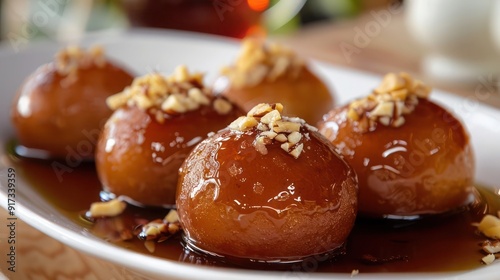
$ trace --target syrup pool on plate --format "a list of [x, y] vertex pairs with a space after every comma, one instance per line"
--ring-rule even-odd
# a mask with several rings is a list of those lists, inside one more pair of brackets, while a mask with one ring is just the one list
[[[479, 244], [485, 239], [471, 223], [479, 222], [486, 213], [496, 214], [500, 209], [500, 196], [497, 190], [477, 185], [472, 203], [456, 212], [414, 220], [398, 221], [370, 219], [358, 219], [347, 241], [345, 254], [338, 256], [334, 259], [313, 267], [296, 264], [301, 269], [312, 272], [335, 272], [350, 273], [354, 268], [363, 273], [370, 272], [454, 272], [467, 271], [485, 266], [480, 262], [483, 255]], [[20, 158], [14, 154], [14, 142], [8, 148], [12, 166], [18, 170], [19, 175], [25, 178], [32, 188], [36, 191], [63, 215], [107, 241], [133, 251], [174, 261], [187, 262], [206, 265], [229, 267], [238, 267], [238, 264], [231, 264], [210, 259], [184, 249], [181, 236], [177, 235], [157, 245], [154, 253], [149, 253], [143, 242], [134, 236], [130, 241], [113, 241], [119, 238], [119, 231], [115, 231], [117, 226], [133, 231], [139, 221], [150, 220], [164, 217], [168, 210], [157, 208], [144, 209], [130, 206], [119, 218], [108, 219], [103, 223], [93, 224], [82, 218], [82, 214], [86, 211], [91, 203], [99, 200], [102, 187], [98, 179], [93, 162], [85, 162], [74, 168], [72, 172], [57, 175], [51, 165], [53, 161], [36, 160]], [[265, 266], [266, 270], [280, 269], [279, 267]]]

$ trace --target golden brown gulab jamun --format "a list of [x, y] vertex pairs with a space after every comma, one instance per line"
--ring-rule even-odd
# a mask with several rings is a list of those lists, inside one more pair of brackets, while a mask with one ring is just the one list
[[77, 47], [68, 47], [57, 54], [54, 61], [44, 65], [39, 68], [25, 80], [14, 99], [11, 116], [19, 143], [26, 148], [31, 149], [32, 153], [26, 152], [25, 156], [32, 156], [38, 151], [42, 153], [47, 157], [58, 158], [63, 158], [76, 153], [80, 158], [93, 159], [95, 146], [101, 128], [112, 112], [106, 105], [105, 101], [107, 97], [121, 91], [133, 81], [133, 76], [121, 67], [105, 58], [102, 47], [92, 47], [87, 52]]
[[222, 75], [216, 82], [216, 88], [224, 95], [247, 111], [256, 105], [265, 102], [272, 103], [281, 102], [284, 106], [286, 116], [299, 117], [310, 123], [315, 123], [320, 120], [323, 114], [333, 108], [334, 102], [333, 98], [325, 84], [319, 79], [295, 53], [279, 44], [272, 44], [266, 45], [263, 41], [256, 39], [246, 39], [243, 43], [241, 54], [234, 65], [222, 69]]
[[385, 76], [380, 86], [369, 96], [352, 102], [348, 105], [329, 112], [318, 125], [319, 131], [329, 139], [356, 171], [359, 181], [359, 214], [363, 216], [398, 218], [447, 212], [466, 204], [471, 195], [474, 171], [474, 161], [472, 149], [468, 134], [460, 122], [452, 114], [428, 99], [430, 88], [415, 80], [405, 73], [396, 74], [390, 73]]
[[249, 260], [260, 262], [290, 262], [299, 261], [309, 256], [335, 251], [343, 245], [354, 224], [357, 210], [357, 180], [354, 171], [334, 150], [333, 146], [318, 131], [300, 119], [281, 116], [283, 106], [279, 104], [258, 104], [245, 116], [237, 119], [226, 128], [204, 140], [193, 150], [179, 170], [179, 178], [176, 203], [180, 220], [189, 248], [239, 261]]
[[175, 74], [168, 77], [155, 73], [136, 78], [132, 84], [122, 92], [108, 98], [108, 103], [112, 109], [116, 110], [106, 123], [98, 142], [96, 156], [96, 165], [99, 177], [105, 190], [117, 196], [126, 196], [131, 203], [152, 206], [174, 206], [179, 167], [194, 146], [206, 137], [208, 133], [218, 131], [226, 126], [237, 116], [241, 114], [241, 110], [222, 97], [214, 98], [202, 84], [202, 76], [198, 74], [190, 74], [186, 68], [182, 66], [177, 68]]

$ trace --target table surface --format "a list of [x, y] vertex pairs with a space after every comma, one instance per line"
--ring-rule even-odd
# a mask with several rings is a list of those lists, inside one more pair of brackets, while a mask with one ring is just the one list
[[[477, 83], [469, 84], [460, 84], [435, 81], [421, 72], [420, 65], [425, 51], [413, 40], [407, 31], [402, 14], [394, 15], [389, 25], [382, 29], [379, 35], [373, 37], [369, 44], [359, 52], [350, 56], [350, 61], [341, 53], [339, 45], [343, 42], [352, 43], [354, 38], [354, 28], [363, 26], [373, 18], [367, 14], [356, 19], [336, 22], [328, 22], [309, 26], [290, 36], [279, 37], [274, 39], [283, 42], [295, 49], [301, 55], [347, 67], [382, 74], [393, 71], [406, 71], [438, 88], [443, 89], [467, 97], [473, 96]], [[0, 269], [8, 279], [137, 279], [137, 275], [111, 263], [79, 252], [40, 232], [18, 219], [16, 227], [17, 249], [17, 265], [15, 273], [8, 271], [5, 261], [0, 261]], [[8, 252], [4, 237], [8, 236], [6, 226], [1, 226], [0, 231], [0, 252]], [[500, 94], [493, 92], [486, 102], [500, 109]], [[0, 220], [6, 221], [8, 216], [4, 209], [0, 207]]]

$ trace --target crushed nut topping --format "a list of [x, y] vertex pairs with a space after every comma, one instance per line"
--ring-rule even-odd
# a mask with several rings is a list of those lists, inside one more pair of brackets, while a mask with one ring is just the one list
[[220, 114], [223, 115], [227, 114], [231, 111], [233, 107], [231, 103], [230, 102], [226, 100], [221, 98], [218, 98], [214, 100], [213, 105], [214, 109]]
[[485, 215], [482, 219], [479, 224], [475, 224], [480, 232], [489, 239], [484, 241], [481, 246], [483, 250], [487, 255], [482, 258], [483, 263], [490, 264], [494, 262], [496, 258], [500, 258], [500, 211], [497, 217], [493, 215]]
[[125, 202], [118, 199], [112, 199], [112, 200], [104, 202], [95, 202], [91, 204], [90, 209], [88, 213], [88, 216], [92, 218], [103, 217], [114, 217], [120, 215], [124, 211], [126, 207], [126, 203]]
[[149, 252], [153, 253], [155, 249], [155, 243], [163, 242], [181, 231], [181, 228], [177, 213], [175, 210], [171, 210], [163, 219], [158, 219], [151, 221], [144, 225], [137, 227], [135, 232], [138, 238], [145, 241], [145, 246]]
[[303, 151], [304, 147], [302, 140], [308, 137], [299, 132], [302, 126], [306, 127], [304, 121], [299, 118], [288, 118], [281, 115], [283, 108], [282, 104], [278, 103], [274, 104], [261, 103], [251, 109], [246, 116], [239, 117], [229, 125], [230, 129], [241, 131], [245, 131], [255, 127], [258, 133], [254, 142], [254, 146], [258, 152], [264, 155], [268, 153], [267, 146], [275, 141], [281, 143], [280, 147], [295, 158], [298, 158]]
[[362, 131], [369, 131], [374, 129], [377, 122], [385, 126], [400, 127], [405, 123], [404, 115], [412, 113], [418, 104], [420, 98], [426, 98], [430, 95], [431, 88], [425, 85], [420, 80], [415, 80], [407, 73], [402, 72], [398, 74], [392, 73], [386, 74], [381, 83], [371, 94], [364, 98], [353, 101], [349, 106], [347, 114], [348, 119], [359, 122]]
[[151, 253], [154, 253], [156, 248], [156, 243], [153, 241], [145, 241], [144, 244], [145, 248]]
[[301, 70], [304, 65], [303, 61], [291, 50], [279, 44], [274, 43], [266, 44], [263, 40], [254, 38], [248, 38], [243, 41], [241, 52], [235, 64], [231, 66], [222, 69], [221, 73], [230, 79], [232, 85], [236, 88], [249, 87], [254, 86], [264, 81], [272, 82], [281, 77], [288, 76], [294, 79], [298, 77]]
[[195, 110], [202, 106], [209, 106], [212, 101], [214, 110], [223, 115], [229, 113], [233, 108], [231, 103], [221, 98], [215, 98], [213, 101], [209, 94], [209, 90], [203, 86], [203, 76], [199, 73], [190, 74], [186, 66], [182, 65], [177, 67], [172, 75], [168, 76], [164, 76], [158, 73], [151, 73], [135, 79], [130, 86], [124, 89], [124, 91], [108, 97], [106, 101], [109, 107], [114, 110], [125, 105], [130, 106], [134, 105], [143, 110], [148, 110], [156, 116], [157, 121], [163, 122], [164, 118], [162, 112], [172, 115], [179, 114]]
[[490, 254], [486, 255], [486, 256], [482, 258], [482, 261], [487, 265], [492, 264], [495, 260], [496, 259], [494, 254]]
[[90, 48], [86, 51], [78, 46], [68, 46], [57, 53], [55, 57], [55, 63], [57, 71], [60, 75], [67, 76], [75, 76], [78, 70], [81, 69], [88, 68], [92, 66], [96, 66], [100, 68], [104, 67], [106, 63], [106, 60], [104, 56], [104, 49], [100, 46], [94, 46]]
[[129, 225], [125, 224], [125, 221], [121, 215], [127, 206], [127, 203], [118, 198], [105, 202], [96, 202], [91, 204], [90, 210], [85, 213], [85, 218], [94, 223], [95, 223], [94, 230], [104, 236], [109, 240], [116, 242], [130, 240], [135, 236], [140, 240], [144, 241], [144, 245], [148, 251], [152, 253], [155, 251], [156, 243], [162, 242], [181, 232], [182, 229], [180, 224], [178, 215], [176, 210], [170, 210], [166, 216], [162, 219], [157, 219], [150, 221], [139, 219], [135, 220], [137, 226], [133, 230]]
[[500, 218], [493, 215], [486, 215], [486, 217], [485, 215], [479, 224], [478, 223], [478, 228], [481, 233], [488, 237], [492, 239], [500, 239]]
[[482, 246], [483, 250], [487, 253], [492, 254], [500, 253], [500, 240], [485, 240], [482, 244]]

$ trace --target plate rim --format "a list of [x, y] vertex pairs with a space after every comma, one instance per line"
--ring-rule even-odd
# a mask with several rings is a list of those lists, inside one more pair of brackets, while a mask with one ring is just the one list
[[[286, 277], [287, 272], [242, 269], [236, 268], [226, 268], [199, 266], [146, 255], [122, 248], [103, 240], [94, 239], [55, 223], [33, 211], [21, 202], [17, 207], [16, 216], [34, 228], [74, 249], [92, 256], [148, 274], [152, 271], [146, 271], [143, 262], [131, 262], [121, 258], [113, 258], [125, 253], [136, 256], [162, 268], [152, 274], [156, 276], [169, 276], [193, 279], [192, 277], [204, 278], [209, 277], [215, 277], [219, 279], [254, 279], [258, 277], [264, 279], [276, 279], [276, 277]], [[224, 37], [191, 32], [153, 29], [134, 29], [123, 32], [112, 33], [117, 36], [138, 35], [155, 36], [159, 35], [182, 40], [183, 39], [206, 40], [235, 46], [239, 40]], [[484, 272], [498, 268], [500, 264], [470, 271], [464, 271], [440, 273], [362, 273], [355, 278], [364, 279], [398, 279], [402, 276], [408, 279], [435, 278], [442, 279], [458, 279], [480, 270]], [[380, 77], [379, 75], [315, 60], [311, 60], [315, 67], [324, 68], [331, 68], [365, 76]], [[349, 279], [350, 275], [346, 273], [315, 273], [308, 274], [307, 279]], [[433, 92], [437, 100], [446, 99], [459, 101], [463, 98], [438, 90]], [[3, 188], [0, 188], [0, 205], [7, 210], [7, 194], [4, 190], [4, 183], [0, 182]], [[44, 48], [60, 43], [49, 41], [32, 45], [23, 52], [40, 47]], [[103, 254], [92, 249], [102, 247], [104, 243], [111, 248], [113, 255]], [[4, 43], [0, 47], [0, 56], [16, 54], [11, 50], [7, 50]], [[488, 110], [492, 110], [498, 113], [498, 109], [482, 102], [479, 106]], [[9, 167], [0, 161], [0, 174], [4, 173]], [[0, 148], [0, 156], [5, 156], [5, 146]], [[90, 34], [90, 38], [98, 38], [101, 34]], [[82, 236], [91, 246], [86, 245], [81, 242]], [[186, 269], [195, 274], [189, 276], [184, 273]], [[56, 212], [60, 211], [51, 206]], [[5, 144], [1, 138], [0, 143]], [[30, 185], [25, 181], [24, 184]], [[64, 219], [68, 219], [62, 215]]]

